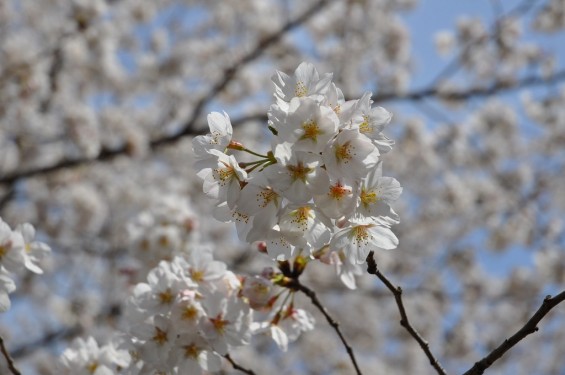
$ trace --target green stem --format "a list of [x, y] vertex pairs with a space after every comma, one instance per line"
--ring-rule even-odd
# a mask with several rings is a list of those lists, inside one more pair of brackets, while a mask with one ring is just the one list
[[250, 150], [246, 148], [244, 148], [240, 150], [251, 154], [262, 158], [266, 159], [270, 158], [266, 155], [260, 154]]

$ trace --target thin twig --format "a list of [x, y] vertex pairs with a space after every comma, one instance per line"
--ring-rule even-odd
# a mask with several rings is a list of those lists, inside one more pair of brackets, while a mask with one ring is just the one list
[[[70, 340], [84, 333], [84, 327], [79, 323], [72, 326], [63, 327], [54, 331], [48, 332], [38, 339], [24, 344], [16, 348], [12, 352], [12, 357], [15, 359], [22, 358], [32, 354], [37, 350], [54, 344], [61, 340]], [[119, 317], [122, 313], [120, 305], [116, 303], [108, 306], [96, 317], [96, 323]]]
[[414, 90], [405, 94], [393, 93], [385, 93], [374, 95], [371, 99], [377, 103], [396, 101], [405, 101], [420, 100], [432, 97], [436, 97], [440, 99], [449, 100], [458, 100], [458, 101], [470, 99], [476, 97], [487, 97], [496, 94], [523, 88], [559, 82], [565, 80], [565, 69], [546, 78], [538, 75], [531, 75], [519, 80], [515, 82], [498, 81], [486, 87], [478, 87], [457, 91], [444, 91], [436, 86], [430, 86], [426, 88]]
[[339, 327], [339, 323], [334, 319], [330, 316], [327, 310], [319, 300], [315, 292], [302, 284], [301, 284], [297, 278], [295, 278], [289, 287], [293, 289], [298, 290], [302, 292], [309, 297], [311, 301], [318, 309], [324, 316], [331, 327], [335, 330], [343, 344], [345, 348], [358, 375], [362, 374], [357, 362], [352, 348], [347, 341], [341, 331]]
[[[434, 87], [444, 80], [456, 73], [461, 67], [461, 61], [465, 55], [469, 53], [472, 47], [486, 40], [485, 39], [479, 38], [467, 42], [456, 57], [444, 67], [442, 71], [434, 78], [429, 87]], [[539, 0], [524, 0], [523, 2], [507, 13], [499, 17], [490, 27], [491, 31], [488, 36], [488, 38], [497, 38], [501, 24], [510, 18], [524, 14], [530, 10], [530, 8]]]
[[410, 323], [402, 300], [402, 291], [401, 287], [395, 287], [377, 268], [377, 266], [373, 256], [375, 252], [371, 251], [367, 257], [367, 272], [378, 277], [393, 294], [401, 317], [400, 325], [405, 328], [418, 343], [428, 358], [432, 366], [439, 375], [446, 375], [447, 373], [437, 359], [432, 353], [429, 347], [429, 343], [425, 340], [422, 337]]
[[6, 193], [0, 198], [0, 211], [2, 211], [5, 206], [13, 199], [15, 195], [15, 191], [14, 187], [10, 187]]
[[13, 375], [21, 375], [21, 373], [15, 366], [14, 362], [12, 358], [8, 352], [4, 344], [4, 341], [1, 335], [0, 337], [0, 349], [2, 353], [6, 360], [9, 369]]
[[554, 297], [546, 296], [541, 305], [534, 315], [529, 319], [527, 323], [512, 336], [506, 340], [481, 360], [475, 363], [473, 367], [463, 374], [465, 375], [480, 375], [497, 360], [502, 357], [505, 353], [522, 340], [529, 335], [538, 331], [538, 323], [556, 306], [565, 300], [565, 291], [564, 291]]
[[233, 368], [247, 374], [252, 375], [256, 375], [254, 374], [256, 373], [251, 370], [245, 368], [236, 363], [229, 354], [224, 355], [224, 357], [229, 361]]

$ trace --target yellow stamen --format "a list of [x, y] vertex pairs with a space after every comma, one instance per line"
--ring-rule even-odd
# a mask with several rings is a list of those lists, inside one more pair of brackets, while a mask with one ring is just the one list
[[298, 97], [304, 97], [308, 95], [307, 89], [303, 82], [299, 81], [296, 83], [295, 90], [295, 96]]
[[309, 120], [302, 123], [302, 127], [304, 131], [304, 133], [300, 139], [300, 140], [309, 139], [316, 143], [317, 140], [317, 136], [321, 134], [320, 128], [319, 127], [316, 121], [312, 120]]
[[167, 332], [160, 329], [161, 328], [155, 327], [155, 334], [152, 339], [152, 340], [156, 342], [160, 345], [162, 345], [168, 341]]

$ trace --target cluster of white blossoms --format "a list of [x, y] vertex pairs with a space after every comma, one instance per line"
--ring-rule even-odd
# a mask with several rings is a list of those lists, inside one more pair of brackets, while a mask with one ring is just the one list
[[313, 319], [306, 311], [294, 308], [288, 297], [290, 292], [279, 291], [270, 279], [272, 274], [252, 277], [241, 277], [228, 270], [225, 263], [215, 260], [210, 252], [204, 249], [193, 249], [187, 257], [177, 257], [171, 262], [163, 261], [149, 273], [147, 283], [137, 284], [126, 308], [128, 322], [129, 345], [125, 345], [131, 353], [136, 353], [127, 374], [156, 373], [200, 374], [204, 370], [212, 372], [221, 370], [221, 357], [229, 354], [234, 348], [249, 344], [252, 335], [265, 333], [271, 336], [281, 349], [286, 350], [288, 341], [294, 341], [302, 331], [313, 329]]
[[[227, 114], [211, 113], [208, 118], [211, 134], [194, 138], [193, 145], [198, 173], [204, 182], [204, 192], [216, 202], [215, 216], [218, 220], [235, 222], [240, 239], [248, 242], [263, 241], [268, 254], [275, 260], [288, 260], [298, 255], [309, 258], [313, 257], [335, 264], [342, 280], [348, 287], [355, 288], [354, 276], [371, 249], [395, 249], [399, 241], [389, 227], [399, 222], [398, 215], [389, 207], [400, 195], [402, 188], [395, 178], [382, 176], [381, 154], [390, 151], [394, 142], [381, 133], [391, 119], [391, 113], [381, 107], [372, 107], [371, 93], [367, 93], [357, 100], [345, 101], [342, 91], [333, 83], [331, 73], [320, 76], [312, 64], [302, 62], [292, 77], [279, 71], [273, 77], [276, 101], [268, 112], [269, 128], [273, 134], [270, 151], [265, 154], [250, 150], [242, 143], [232, 140], [232, 127]], [[247, 152], [258, 159], [248, 162], [238, 162], [231, 150]]]
[[49, 246], [44, 243], [34, 240], [35, 236], [35, 229], [31, 224], [27, 223], [17, 226], [15, 230], [12, 230], [9, 225], [0, 218], [0, 313], [10, 309], [11, 303], [8, 295], [17, 289], [10, 273], [18, 273], [24, 268], [37, 274], [44, 273], [38, 264], [45, 255], [50, 252]]
[[130, 367], [132, 373], [148, 373], [155, 372], [189, 374], [199, 374], [202, 370], [217, 371], [221, 368], [221, 355], [226, 355], [231, 348], [247, 344], [251, 336], [251, 325], [252, 317], [249, 305], [239, 296], [240, 282], [234, 273], [227, 271], [225, 263], [214, 260], [211, 253], [203, 249], [194, 249], [187, 258], [177, 257], [171, 262], [163, 261], [148, 274], [147, 283], [137, 284], [126, 308], [129, 326], [128, 331], [130, 338], [131, 351], [138, 353]]
[[149, 209], [142, 212], [127, 224], [128, 236], [128, 242], [130, 246], [130, 253], [135, 262], [127, 271], [135, 272], [138, 280], [144, 280], [151, 269], [158, 265], [161, 260], [171, 261], [176, 255], [187, 254], [195, 244], [200, 243], [199, 233], [196, 229], [198, 225], [197, 215], [190, 204], [189, 200], [177, 194], [169, 194], [158, 199]]
[[[221, 357], [227, 355], [236, 347], [249, 344], [252, 335], [264, 334], [270, 336], [282, 350], [286, 350], [288, 343], [297, 339], [300, 333], [314, 328], [314, 319], [309, 313], [294, 306], [291, 290], [276, 285], [284, 276], [270, 268], [265, 269], [261, 275], [241, 276], [229, 271], [226, 264], [213, 258], [213, 247], [198, 240], [198, 223], [187, 200], [171, 204], [175, 195], [160, 199], [158, 204], [137, 216], [128, 226], [135, 251], [131, 253], [137, 260], [138, 267], [131, 269], [137, 278], [146, 276], [146, 282], [136, 284], [132, 289], [124, 311], [122, 332], [107, 344], [99, 347], [94, 338], [78, 339], [62, 354], [60, 364], [62, 373], [73, 374], [196, 374], [219, 371], [222, 367]], [[145, 270], [159, 257], [163, 259], [146, 274]]]

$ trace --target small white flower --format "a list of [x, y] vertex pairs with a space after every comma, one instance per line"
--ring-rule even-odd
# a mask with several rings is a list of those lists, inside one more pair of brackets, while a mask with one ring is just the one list
[[282, 119], [278, 121], [278, 117], [272, 116], [272, 124], [278, 131], [278, 135], [274, 140], [279, 143], [288, 142], [292, 143], [293, 150], [298, 151], [305, 151], [318, 153], [322, 151], [330, 139], [336, 135], [339, 122], [338, 117], [330, 107], [322, 106], [312, 98], [293, 98], [290, 103], [288, 111]]
[[353, 224], [352, 226], [344, 228], [337, 232], [333, 237], [330, 244], [330, 249], [336, 251], [343, 250], [346, 256], [350, 262], [360, 264], [364, 263], [370, 250], [377, 248], [388, 250], [396, 248], [398, 244], [398, 239], [388, 227], [380, 226], [376, 224], [370, 223], [368, 224]]
[[283, 211], [279, 223], [281, 233], [289, 243], [299, 247], [308, 247], [308, 245], [314, 249], [320, 248], [329, 242], [331, 237], [331, 222], [310, 203], [305, 205], [288, 205]]
[[6, 270], [0, 266], [0, 312], [4, 312], [8, 310], [11, 306], [11, 302], [9, 298], [9, 294], [13, 292], [16, 288], [14, 281], [10, 277]]
[[20, 233], [24, 242], [24, 263], [27, 269], [38, 274], [42, 274], [43, 271], [37, 264], [40, 260], [44, 258], [46, 254], [50, 253], [51, 249], [45, 243], [34, 241], [35, 235], [35, 229], [30, 223], [24, 223], [26, 224], [20, 225], [16, 228], [16, 232]]
[[24, 266], [25, 262], [25, 245], [23, 237], [21, 233], [16, 231], [12, 231], [10, 227], [0, 218], [0, 266], [3, 266], [7, 271], [16, 272]]
[[251, 322], [251, 313], [248, 305], [235, 295], [227, 296], [220, 292], [216, 292], [207, 295], [203, 302], [208, 317], [204, 320], [202, 328], [205, 337], [215, 351], [222, 355], [226, 355], [231, 347], [239, 346], [248, 344], [251, 336], [250, 326]]
[[158, 314], [168, 314], [176, 300], [178, 299], [181, 291], [191, 288], [195, 288], [196, 284], [184, 276], [182, 271], [178, 265], [163, 261], [157, 267], [150, 271], [147, 277], [148, 283], [140, 283], [135, 286], [132, 297], [130, 301], [133, 309], [138, 309], [142, 317]]
[[372, 218], [382, 218], [391, 225], [399, 222], [398, 214], [391, 210], [390, 205], [398, 199], [402, 191], [402, 188], [397, 180], [391, 177], [382, 177], [382, 162], [379, 162], [376, 167], [368, 175], [362, 182], [359, 194], [358, 205], [355, 216], [359, 216], [365, 219]]
[[282, 146], [276, 148], [275, 155], [281, 162], [270, 167], [267, 171], [267, 175], [273, 188], [290, 201], [296, 203], [306, 203], [312, 199], [312, 195], [322, 193], [327, 187], [329, 182], [329, 178], [325, 170], [321, 168], [320, 158], [316, 155], [304, 152], [292, 152]]
[[250, 306], [254, 309], [258, 309], [266, 305], [272, 296], [273, 284], [271, 281], [263, 277], [257, 276], [252, 277], [246, 277], [243, 282], [242, 295], [248, 299]]
[[177, 333], [173, 331], [173, 328], [169, 319], [161, 315], [156, 315], [140, 324], [134, 325], [129, 329], [133, 336], [143, 341], [140, 351], [144, 361], [158, 367], [168, 367], [169, 359], [171, 351], [174, 346]]
[[342, 250], [338, 251], [331, 251], [330, 256], [331, 261], [335, 266], [336, 272], [342, 282], [347, 288], [352, 289], [356, 289], [356, 283], [355, 276], [363, 275], [363, 271], [360, 265], [355, 263], [352, 263], [349, 258], [345, 256], [344, 252]]
[[347, 183], [345, 179], [338, 179], [330, 183], [324, 194], [318, 194], [314, 195], [314, 203], [324, 214], [330, 218], [337, 219], [350, 214], [354, 210], [356, 203], [356, 189], [349, 183]]
[[69, 348], [63, 352], [60, 359], [61, 367], [65, 374], [74, 375], [118, 375], [118, 368], [126, 367], [130, 361], [129, 355], [124, 351], [115, 349], [112, 344], [100, 347], [92, 337], [88, 337], [86, 340], [79, 338], [75, 339]]
[[289, 312], [280, 320], [279, 325], [287, 335], [289, 342], [295, 341], [299, 337], [302, 332], [306, 332], [314, 329], [315, 321], [314, 317], [306, 310], [300, 309], [291, 308]]
[[205, 312], [201, 304], [198, 300], [200, 297], [198, 293], [190, 290], [181, 292], [181, 296], [174, 305], [171, 312], [171, 320], [177, 332], [196, 333], [199, 327], [200, 319], [205, 316]]
[[378, 161], [379, 155], [379, 150], [370, 142], [371, 141], [356, 130], [346, 130], [341, 131], [337, 137], [327, 145], [322, 155], [328, 172], [332, 177], [337, 178], [346, 177], [355, 180], [365, 176], [369, 170], [375, 167]]
[[211, 289], [214, 289], [214, 283], [222, 278], [226, 272], [227, 267], [225, 263], [213, 259], [213, 255], [209, 252], [205, 251], [200, 251], [198, 247], [191, 251], [186, 260], [179, 258], [175, 259], [175, 263], [184, 269], [188, 274], [191, 280], [200, 287]]
[[373, 93], [367, 92], [357, 102], [353, 111], [353, 115], [351, 119], [351, 128], [358, 129], [360, 133], [365, 135], [370, 139], [374, 139], [377, 135], [381, 133], [384, 128], [392, 119], [392, 114], [381, 106], [371, 107], [372, 103], [371, 97]]
[[217, 199], [219, 203], [227, 201], [229, 208], [234, 208], [236, 202], [238, 198], [241, 189], [240, 182], [245, 181], [247, 177], [247, 173], [243, 169], [239, 167], [238, 163], [233, 155], [229, 156], [216, 150], [211, 150], [210, 154], [216, 157], [210, 167], [202, 169], [197, 175], [204, 180], [203, 190], [205, 194], [212, 198]]
[[213, 157], [210, 152], [212, 150], [216, 150], [222, 152], [224, 151], [231, 141], [233, 132], [232, 126], [228, 116], [224, 111], [223, 115], [217, 112], [211, 112], [207, 118], [210, 130], [210, 134], [195, 137], [193, 140], [193, 148], [196, 160], [204, 160]]
[[277, 260], [288, 260], [293, 256], [295, 248], [286, 238], [284, 234], [280, 232], [280, 228], [277, 224], [273, 229], [265, 234], [266, 244], [266, 249], [268, 254], [272, 259]]
[[274, 324], [270, 321], [265, 321], [261, 322], [253, 322], [253, 335], [261, 334], [265, 334], [271, 337], [277, 345], [281, 351], [286, 352], [288, 348], [289, 339], [286, 333], [280, 325]]
[[312, 63], [303, 62], [296, 69], [292, 77], [282, 72], [278, 71], [271, 78], [275, 85], [275, 96], [279, 106], [283, 107], [295, 97], [306, 97], [311, 96], [321, 101], [328, 90], [332, 79], [332, 74], [328, 73], [321, 77]]
[[221, 357], [212, 351], [208, 343], [202, 338], [196, 335], [188, 335], [184, 334], [179, 337], [176, 342], [173, 351], [172, 356], [174, 360], [173, 362], [177, 364], [177, 373], [182, 374], [199, 375], [203, 373], [202, 371], [213, 372], [220, 371], [221, 367]]
[[345, 103], [344, 95], [341, 89], [340, 89], [332, 82], [324, 98], [323, 105], [330, 107], [338, 117], [341, 121], [341, 115], [343, 111], [343, 107]]

